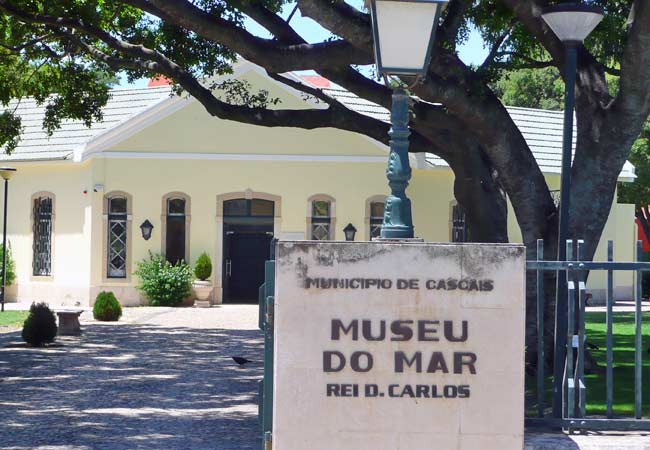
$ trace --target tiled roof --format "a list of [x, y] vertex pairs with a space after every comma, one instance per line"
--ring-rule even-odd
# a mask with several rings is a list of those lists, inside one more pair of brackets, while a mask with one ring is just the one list
[[[514, 107], [507, 107], [508, 112], [524, 137], [542, 171], [546, 173], [559, 173], [561, 166], [563, 123], [563, 112]], [[340, 88], [322, 89], [327, 95], [337, 100], [348, 108], [373, 118], [386, 122], [390, 122], [390, 112], [381, 106], [363, 99], [348, 91]], [[427, 153], [426, 159], [432, 166], [447, 166], [446, 162], [433, 154]], [[620, 176], [624, 178], [634, 178], [634, 166], [626, 161]], [[574, 125], [573, 145], [576, 143], [576, 129]]]
[[64, 120], [59, 128], [49, 139], [42, 126], [45, 110], [45, 105], [37, 105], [33, 98], [24, 98], [19, 102], [13, 101], [7, 106], [8, 111], [16, 108], [16, 112], [22, 119], [23, 132], [18, 146], [11, 155], [6, 155], [4, 151], [0, 151], [0, 160], [13, 161], [58, 160], [71, 159], [75, 148], [82, 146], [104, 132], [129, 119], [148, 108], [168, 98], [171, 92], [169, 86], [135, 89], [115, 89], [111, 91], [111, 98], [103, 109], [103, 121], [92, 124], [89, 129], [80, 120]]

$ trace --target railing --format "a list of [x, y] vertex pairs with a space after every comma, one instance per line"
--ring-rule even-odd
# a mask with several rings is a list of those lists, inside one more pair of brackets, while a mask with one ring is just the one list
[[[544, 261], [543, 240], [538, 240], [537, 245], [537, 260], [527, 261], [527, 271], [536, 271], [537, 297], [536, 309], [537, 337], [537, 361], [535, 389], [537, 402], [536, 417], [526, 418], [527, 425], [545, 425], [558, 426], [569, 429], [618, 430], [650, 430], [650, 419], [642, 419], [642, 364], [643, 360], [641, 279], [643, 271], [650, 271], [650, 263], [640, 262], [641, 242], [637, 243], [636, 262], [614, 262], [613, 257], [613, 242], [608, 240], [607, 261], [584, 261], [584, 241], [577, 241], [577, 260], [567, 261]], [[614, 344], [613, 325], [615, 320], [613, 278], [614, 271], [636, 271], [634, 295], [635, 314], [634, 365], [634, 418], [614, 417], [614, 363], [613, 352]], [[586, 313], [586, 276], [589, 271], [607, 271], [606, 308], [606, 417], [586, 417], [586, 409], [589, 390], [585, 379]], [[544, 316], [545, 306], [544, 275], [548, 272], [556, 272], [558, 276], [566, 276], [568, 289], [567, 311], [556, 310], [556, 323], [561, 313], [565, 315], [567, 326], [566, 347], [558, 347], [557, 338], [553, 350], [565, 355], [563, 380], [553, 380], [554, 387], [553, 403], [561, 406], [561, 416], [546, 415], [545, 374]], [[572, 258], [574, 242], [567, 241], [567, 259]]]

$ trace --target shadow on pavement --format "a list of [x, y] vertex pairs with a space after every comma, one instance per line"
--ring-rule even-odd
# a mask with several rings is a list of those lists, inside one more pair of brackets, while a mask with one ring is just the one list
[[[258, 449], [260, 445], [257, 417], [257, 386], [262, 374], [263, 345], [261, 332], [254, 330], [233, 330], [154, 327], [147, 325], [119, 325], [85, 324], [82, 336], [61, 338], [62, 347], [43, 349], [19, 348], [20, 333], [0, 334], [0, 410], [3, 423], [0, 427], [0, 448], [35, 448], [41, 446], [62, 446], [56, 448], [95, 449]], [[244, 356], [256, 362], [240, 369], [230, 356]]]

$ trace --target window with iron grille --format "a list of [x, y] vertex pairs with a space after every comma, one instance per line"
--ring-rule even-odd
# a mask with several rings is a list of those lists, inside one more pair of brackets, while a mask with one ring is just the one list
[[167, 260], [173, 264], [185, 259], [186, 245], [186, 200], [182, 198], [171, 198], [167, 200], [166, 235], [166, 251], [165, 255]]
[[34, 199], [33, 208], [33, 276], [51, 276], [52, 250], [52, 206], [53, 202], [51, 197], [43, 196]]
[[466, 219], [466, 215], [464, 210], [459, 204], [455, 204], [452, 209], [452, 242], [470, 242], [470, 231], [467, 224]]
[[331, 202], [324, 200], [314, 200], [312, 203], [311, 226], [311, 240], [328, 240], [332, 239], [331, 234], [331, 226], [332, 222], [331, 211]]
[[127, 254], [127, 197], [117, 196], [108, 199], [108, 232], [107, 275], [108, 278], [126, 278]]
[[370, 205], [370, 221], [369, 219], [370, 232], [369, 234], [371, 239], [380, 237], [384, 214], [384, 202], [372, 202]]

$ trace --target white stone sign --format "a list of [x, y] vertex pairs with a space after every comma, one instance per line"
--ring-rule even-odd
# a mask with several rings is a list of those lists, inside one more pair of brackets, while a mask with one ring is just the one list
[[399, 243], [325, 243], [280, 241], [276, 261], [273, 449], [278, 450], [421, 450], [519, 450], [523, 449], [524, 367], [525, 247], [510, 245]]

